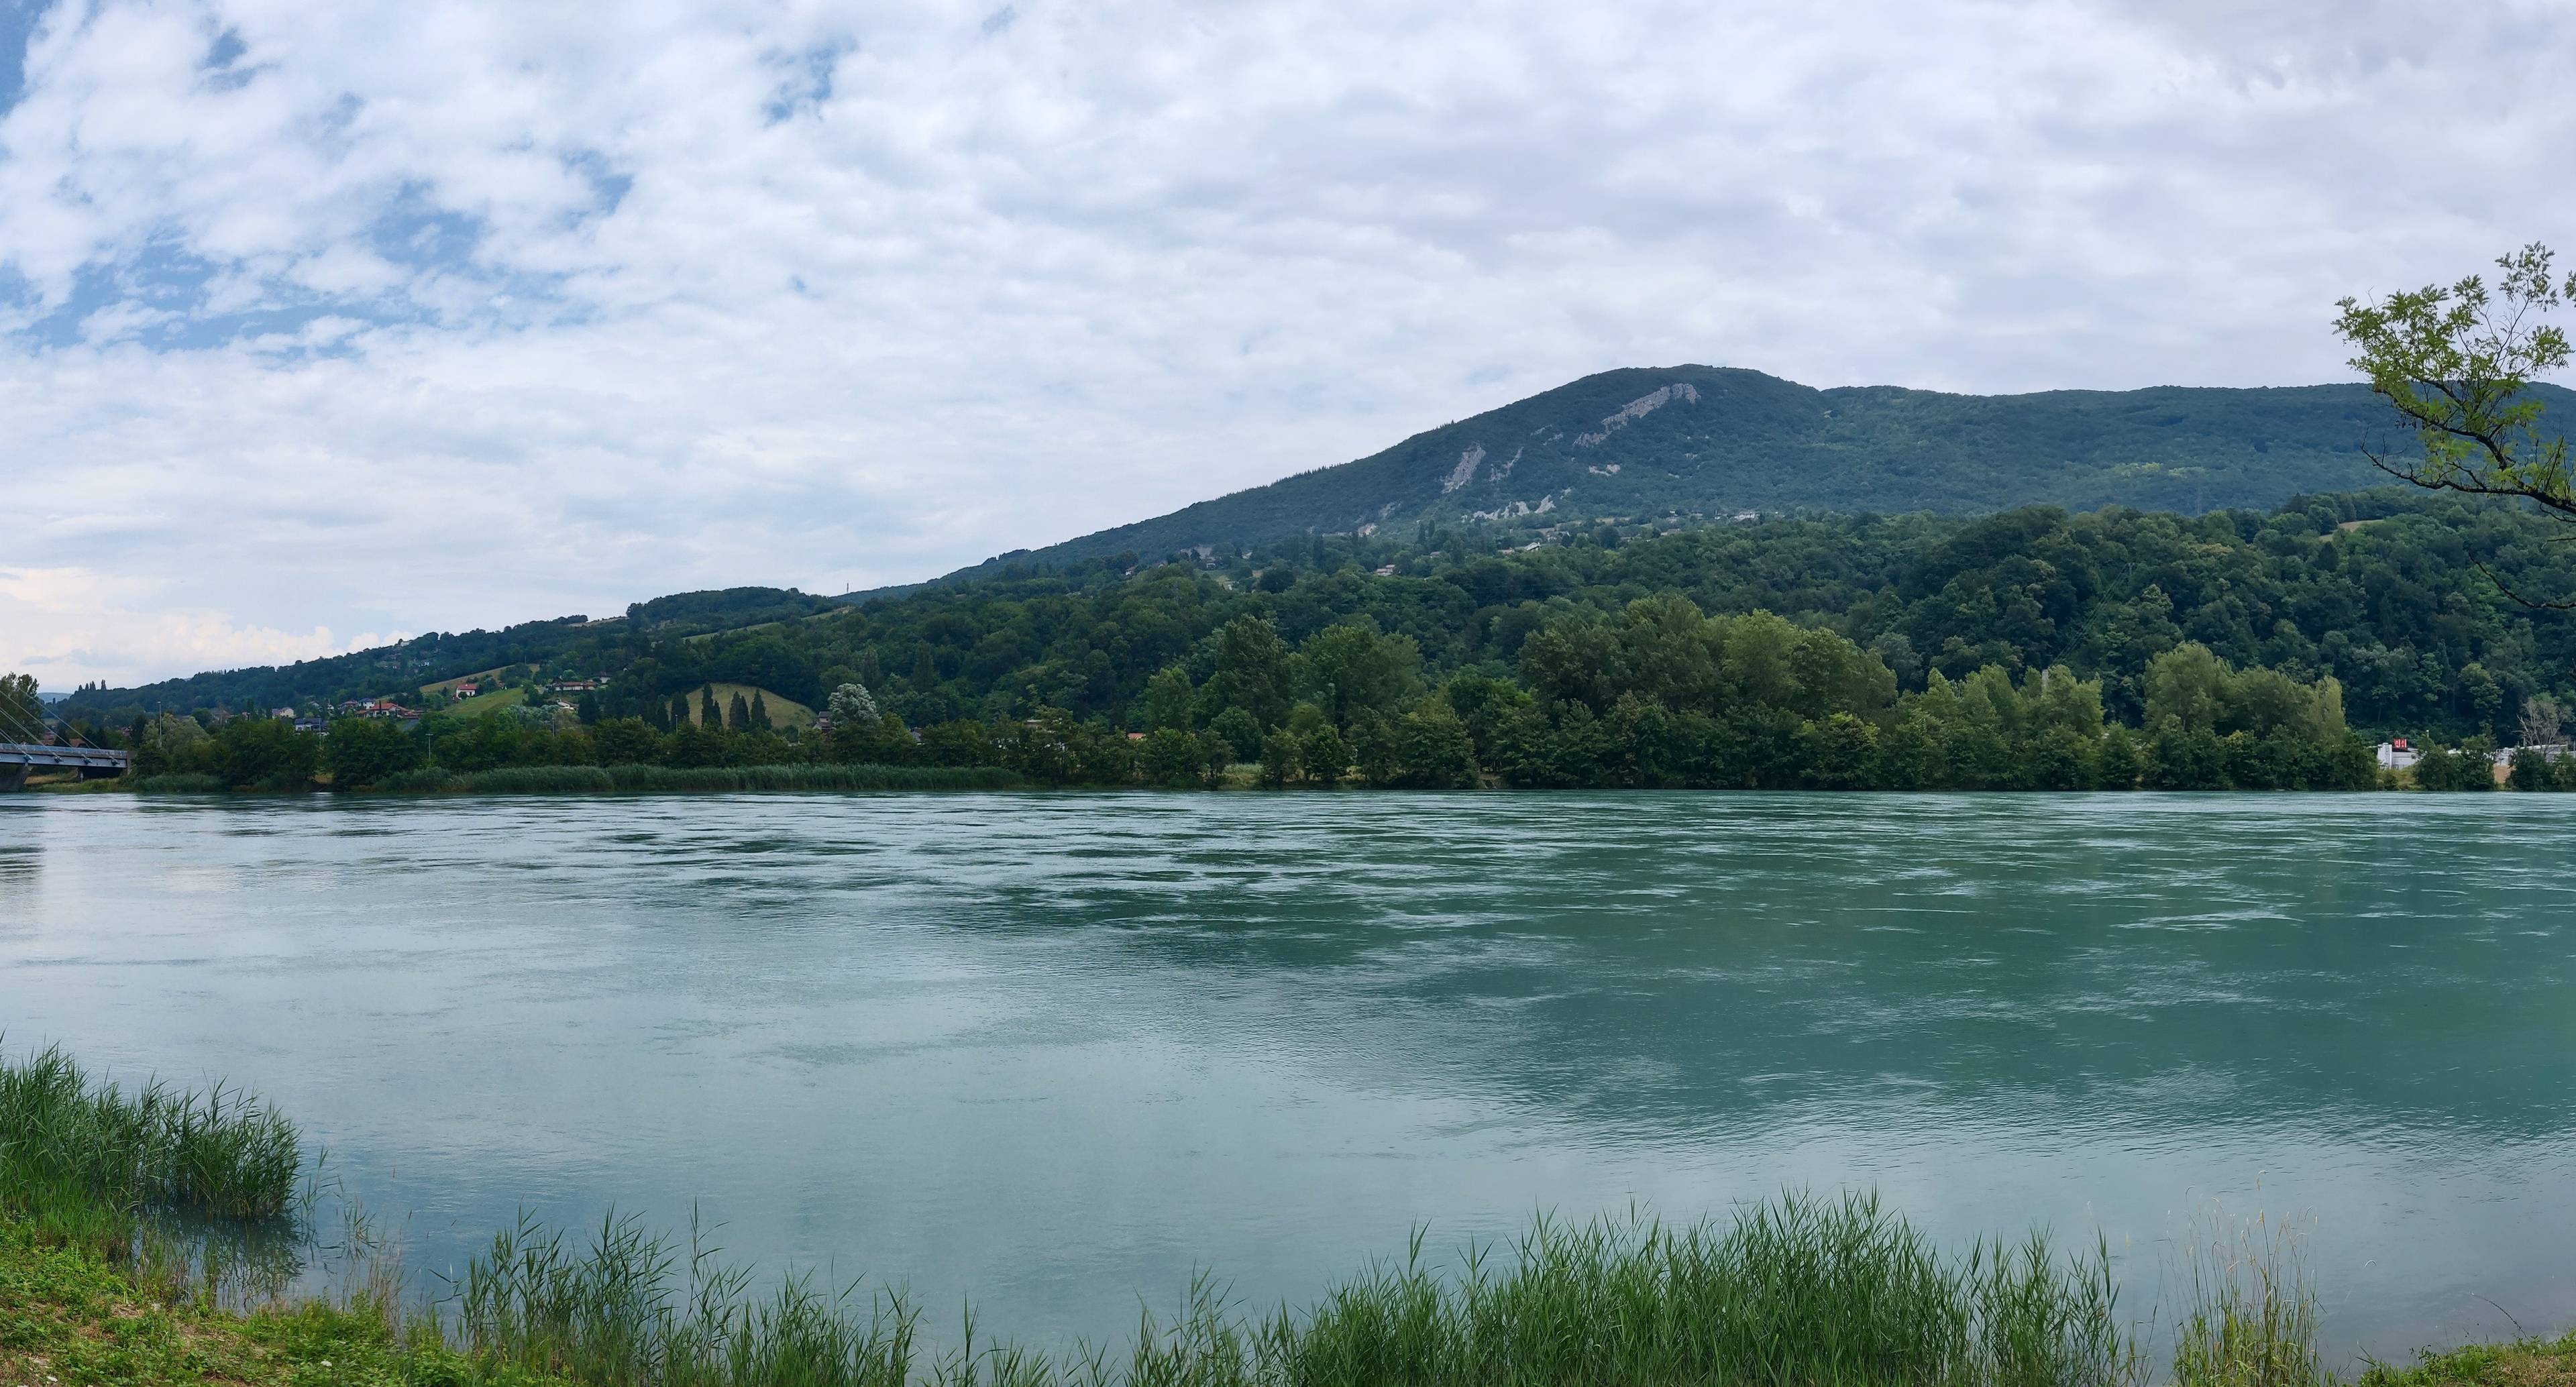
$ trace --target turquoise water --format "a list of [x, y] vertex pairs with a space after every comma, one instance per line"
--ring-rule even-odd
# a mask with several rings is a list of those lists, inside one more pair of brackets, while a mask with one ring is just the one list
[[1253, 1305], [1300, 1301], [1427, 1224], [1430, 1250], [1511, 1234], [1536, 1210], [1573, 1218], [1640, 1205], [1683, 1220], [1787, 1188], [1871, 1187], [1946, 1239], [2031, 1226], [2108, 1239], [2140, 1315], [2156, 1301], [2159, 1260], [2196, 1215], [2287, 1217], [2304, 1237], [2337, 1356], [2499, 1334], [2576, 1323], [2576, 882], [2563, 864], [2576, 797], [1485, 795], [1230, 794], [153, 802], [118, 796], [0, 799], [0, 1018], [12, 1049], [57, 1040], [124, 1075], [224, 1076], [274, 1096], [330, 1145], [332, 1167], [398, 1234], [415, 1273], [446, 1272], [520, 1209], [591, 1221], [612, 1206], [684, 1228], [694, 1207], [733, 1256], [907, 1283], [944, 1320], [971, 1294], [980, 1328], [1047, 1344], [1114, 1338], [1209, 1267]]

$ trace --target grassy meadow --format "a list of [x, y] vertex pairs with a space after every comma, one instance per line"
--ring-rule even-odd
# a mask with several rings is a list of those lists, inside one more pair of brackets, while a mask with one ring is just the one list
[[[776, 693], [747, 684], [716, 682], [712, 686], [720, 714], [729, 709], [733, 698], [738, 694], [747, 702], [758, 692], [764, 700], [772, 725], [781, 730], [792, 726], [801, 729], [811, 729], [818, 717], [816, 709]], [[703, 723], [701, 696], [696, 688], [687, 694], [688, 716], [693, 723]]]
[[[435, 1297], [406, 1293], [399, 1270], [379, 1255], [345, 1292], [294, 1296], [292, 1274], [228, 1281], [220, 1252], [251, 1231], [286, 1235], [265, 1247], [313, 1247], [309, 1144], [279, 1112], [240, 1091], [103, 1083], [57, 1049], [0, 1066], [0, 1385], [141, 1384], [679, 1387], [1257, 1387], [1572, 1387], [1576, 1384], [1761, 1384], [1767, 1387], [2322, 1387], [2337, 1380], [2318, 1359], [2316, 1303], [2279, 1237], [2223, 1237], [2193, 1246], [2177, 1279], [2189, 1291], [2169, 1322], [2147, 1327], [2121, 1303], [2105, 1246], [2059, 1248], [2041, 1233], [1944, 1249], [1870, 1195], [1784, 1196], [1686, 1227], [1637, 1216], [1576, 1224], [1539, 1220], [1510, 1243], [1470, 1250], [1461, 1269], [1427, 1264], [1418, 1231], [1404, 1254], [1349, 1275], [1304, 1307], [1245, 1307], [1204, 1276], [1165, 1314], [1145, 1312], [1124, 1342], [1041, 1352], [970, 1321], [934, 1346], [922, 1308], [897, 1291], [758, 1276], [624, 1215], [580, 1233], [522, 1216]], [[2357, 1387], [2576, 1387], [2576, 1335], [2432, 1355], [2411, 1368], [2367, 1364]]]

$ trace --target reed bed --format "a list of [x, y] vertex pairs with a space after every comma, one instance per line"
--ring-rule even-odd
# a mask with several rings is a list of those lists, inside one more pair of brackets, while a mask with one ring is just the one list
[[154, 1080], [132, 1090], [95, 1081], [58, 1047], [50, 1047], [20, 1062], [0, 1063], [0, 1207], [53, 1239], [115, 1250], [129, 1244], [137, 1217], [160, 1211], [231, 1221], [276, 1220], [288, 1213], [302, 1165], [301, 1141], [294, 1126], [260, 1100], [218, 1084], [201, 1092], [171, 1088]]
[[1014, 773], [998, 767], [928, 767], [825, 763], [815, 764], [680, 768], [644, 765], [505, 767], [463, 774], [430, 767], [390, 777], [380, 788], [395, 793], [539, 794], [546, 793], [697, 793], [751, 791], [917, 791], [1010, 789], [1023, 783]]
[[1312, 1308], [1246, 1315], [1203, 1279], [1168, 1323], [1145, 1316], [1123, 1361], [1089, 1348], [1054, 1356], [967, 1340], [944, 1354], [917, 1354], [919, 1311], [898, 1293], [824, 1295], [799, 1278], [756, 1295], [743, 1277], [647, 1234], [633, 1219], [611, 1219], [583, 1246], [525, 1220], [468, 1269], [451, 1328], [461, 1348], [492, 1360], [601, 1387], [725, 1384], [1008, 1384], [1012, 1387], [1254, 1387], [1423, 1387], [1635, 1383], [1852, 1384], [1856, 1387], [2119, 1387], [2140, 1380], [2140, 1356], [2119, 1322], [2106, 1251], [2061, 1259], [2043, 1238], [1980, 1245], [1950, 1257], [1868, 1195], [1829, 1200], [1789, 1196], [1741, 1211], [1731, 1222], [1676, 1229], [1638, 1217], [1572, 1226], [1541, 1220], [1498, 1260], [1472, 1249], [1463, 1272], [1447, 1275], [1424, 1264], [1418, 1234], [1404, 1263], [1375, 1267], [1329, 1290]]
[[221, 793], [225, 788], [221, 779], [215, 775], [200, 773], [175, 773], [154, 776], [138, 777], [124, 782], [124, 787], [139, 793]]

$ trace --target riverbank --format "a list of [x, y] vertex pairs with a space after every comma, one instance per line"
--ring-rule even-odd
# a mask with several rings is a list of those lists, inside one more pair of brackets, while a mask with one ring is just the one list
[[[694, 1380], [607, 1372], [542, 1373], [492, 1353], [464, 1352], [429, 1334], [402, 1334], [384, 1305], [305, 1299], [234, 1313], [165, 1283], [158, 1286], [81, 1248], [48, 1244], [26, 1220], [0, 1218], [0, 1383], [79, 1387], [522, 1387]], [[2576, 1331], [2558, 1339], [2472, 1345], [2430, 1355], [2411, 1367], [2373, 1365], [2355, 1379], [2355, 1387], [2576, 1387]], [[1489, 1360], [1499, 1376], [1458, 1378], [1419, 1358], [1343, 1364], [1331, 1374], [1281, 1373], [1258, 1380], [1400, 1383], [1523, 1381], [1609, 1383], [1742, 1380], [1718, 1376], [1648, 1377], [1558, 1371], [1526, 1374]], [[1034, 1359], [1006, 1355], [970, 1377], [937, 1363], [915, 1379], [943, 1383], [1079, 1381], [1186, 1384], [1243, 1382], [1230, 1373], [1193, 1372], [1184, 1377], [1104, 1368], [1101, 1376], [1047, 1371]], [[2200, 1387], [2253, 1382], [2282, 1387], [2331, 1382], [2329, 1375], [2270, 1377], [2237, 1374], [2130, 1377], [2126, 1381], [2171, 1381]], [[837, 1379], [753, 1368], [731, 1379], [740, 1387]], [[1867, 1372], [1795, 1376], [1787, 1381], [1815, 1383], [1884, 1380]], [[1154, 1355], [1173, 1368], [1209, 1367], [1202, 1353]], [[1586, 1313], [1608, 1313], [1597, 1329], [1623, 1329], [1615, 1306], [1590, 1305]], [[2044, 1383], [2063, 1379], [2043, 1376], [2014, 1380]]]
[[[1242, 1306], [1203, 1275], [1167, 1313], [1146, 1312], [1124, 1344], [1033, 1351], [972, 1322], [934, 1348], [934, 1325], [902, 1292], [756, 1275], [622, 1216], [583, 1236], [522, 1216], [435, 1297], [405, 1293], [398, 1269], [353, 1244], [359, 1291], [296, 1297], [294, 1267], [312, 1267], [315, 1191], [302, 1135], [275, 1110], [238, 1092], [98, 1084], [58, 1050], [0, 1068], [0, 1384], [210, 1383], [435, 1387], [573, 1382], [595, 1387], [999, 1385], [1173, 1387], [1708, 1383], [1971, 1387], [2326, 1387], [2338, 1378], [2319, 1358], [2317, 1309], [2293, 1248], [2259, 1225], [2202, 1230], [2178, 1254], [2186, 1296], [2152, 1327], [2122, 1308], [2107, 1248], [2063, 1250], [2041, 1235], [1944, 1248], [1871, 1196], [1782, 1196], [1688, 1227], [1632, 1216], [1577, 1225], [1540, 1219], [1515, 1239], [1447, 1267], [1424, 1258], [1423, 1240], [1327, 1287], [1303, 1308]], [[2369, 1367], [2370, 1387], [2557, 1387], [2576, 1382], [2576, 1334], [2564, 1340], [2459, 1348], [2406, 1371]], [[273, 1254], [250, 1279], [211, 1272], [204, 1250], [252, 1232]]]
[[[503, 767], [466, 773], [427, 767], [358, 789], [337, 789], [326, 778], [292, 790], [258, 787], [227, 787], [219, 777], [205, 774], [174, 774], [130, 779], [31, 781], [25, 790], [45, 794], [247, 795], [257, 797], [326, 792], [367, 797], [409, 797], [441, 795], [906, 791], [954, 792], [1052, 790], [1096, 791], [1365, 793], [1388, 789], [1419, 792], [1422, 787], [1372, 786], [1353, 780], [1332, 784], [1271, 783], [1257, 763], [1232, 765], [1213, 779], [1187, 785], [1034, 781], [1007, 768], [813, 764], [676, 768], [643, 765]], [[1521, 788], [1485, 775], [1473, 786], [1440, 787], [1444, 792], [1636, 789], [1630, 786]], [[2001, 791], [2019, 794], [2156, 793], [2146, 789], [2094, 789], [2029, 789]], [[2388, 775], [2375, 785], [2341, 793], [2380, 791], [2421, 793], [2418, 787]], [[1958, 789], [1878, 790], [1882, 794], [1956, 794]], [[1744, 790], [1702, 788], [1696, 792], [1723, 794]], [[1813, 790], [1809, 793], [1869, 793], [1865, 791]]]
[[175, 1387], [214, 1384], [267, 1387], [428, 1387], [432, 1384], [533, 1384], [546, 1380], [496, 1369], [440, 1345], [401, 1341], [378, 1306], [306, 1300], [235, 1314], [177, 1286], [153, 1285], [133, 1268], [112, 1263], [90, 1250], [49, 1241], [28, 1219], [0, 1218], [0, 1382], [13, 1387]]

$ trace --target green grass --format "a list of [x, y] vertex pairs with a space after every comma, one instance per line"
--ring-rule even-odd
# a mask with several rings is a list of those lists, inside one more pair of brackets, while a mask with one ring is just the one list
[[315, 1300], [268, 1306], [245, 1316], [223, 1311], [205, 1298], [147, 1282], [84, 1249], [51, 1245], [15, 1221], [0, 1222], [0, 1383], [13, 1387], [173, 1387], [221, 1384], [260, 1387], [535, 1387], [548, 1381], [496, 1363], [478, 1362], [430, 1335], [399, 1333], [384, 1304], [361, 1298], [338, 1304]]
[[[814, 708], [770, 690], [746, 684], [718, 682], [712, 685], [720, 717], [729, 715], [732, 700], [737, 694], [748, 702], [755, 693], [761, 694], [773, 727], [782, 730], [791, 726], [809, 730], [819, 718]], [[702, 690], [710, 686], [700, 685], [685, 690], [686, 710], [691, 722], [702, 722]]]
[[505, 676], [524, 675], [531, 667], [523, 663], [500, 666], [419, 685], [419, 695], [426, 697], [440, 693], [452, 693], [457, 688], [489, 678], [497, 682], [504, 682]]
[[506, 708], [526, 704], [525, 690], [517, 686], [504, 686], [470, 698], [456, 699], [443, 711], [455, 716], [473, 717], [497, 714]]
[[2359, 1387], [2576, 1387], [2576, 1331], [2554, 1340], [2529, 1337], [2502, 1344], [2473, 1345], [2446, 1351], [2425, 1351], [2413, 1366], [2402, 1368], [2386, 1364], [2372, 1364], [2359, 1378]]

